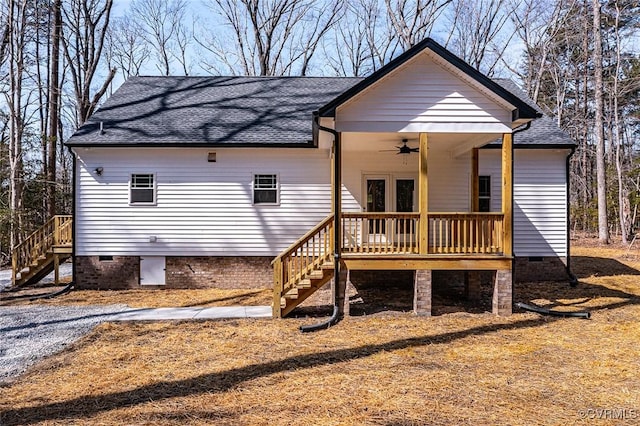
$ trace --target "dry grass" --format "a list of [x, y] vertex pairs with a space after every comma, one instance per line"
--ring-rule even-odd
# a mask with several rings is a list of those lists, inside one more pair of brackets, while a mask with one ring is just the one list
[[640, 424], [640, 328], [637, 321], [640, 316], [640, 259], [637, 250], [629, 255], [622, 249], [575, 248], [575, 270], [582, 283], [574, 289], [565, 284], [545, 283], [518, 287], [518, 300], [533, 301], [560, 309], [590, 309], [592, 320], [550, 318], [522, 312], [503, 319], [489, 314], [454, 313], [424, 319], [405, 314], [366, 316], [346, 319], [334, 328], [313, 334], [300, 334], [296, 327], [318, 319], [261, 320], [138, 324], [104, 324], [69, 350], [51, 358], [1, 391], [0, 424], [106, 424], [389, 425], [435, 424], [446, 425], [583, 424], [585, 415], [625, 416], [624, 424]]
[[161, 290], [121, 290], [117, 291], [101, 290], [75, 290], [52, 299], [39, 299], [31, 301], [26, 296], [30, 294], [40, 294], [52, 292], [55, 288], [26, 289], [20, 292], [0, 294], [0, 306], [33, 304], [65, 306], [92, 305], [123, 304], [138, 308], [175, 307], [198, 307], [248, 305], [269, 305], [272, 300], [272, 289], [212, 289], [190, 290], [171, 289]]

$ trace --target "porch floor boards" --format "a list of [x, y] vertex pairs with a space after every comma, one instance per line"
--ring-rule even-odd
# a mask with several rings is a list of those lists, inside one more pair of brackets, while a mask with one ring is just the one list
[[420, 269], [441, 270], [488, 270], [511, 269], [512, 257], [500, 255], [480, 254], [403, 254], [357, 253], [343, 253], [341, 257], [347, 269], [354, 270], [416, 270]]

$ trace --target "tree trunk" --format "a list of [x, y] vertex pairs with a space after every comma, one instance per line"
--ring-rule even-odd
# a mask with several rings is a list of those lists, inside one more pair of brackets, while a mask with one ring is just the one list
[[8, 96], [10, 117], [9, 156], [10, 222], [10, 247], [12, 251], [19, 242], [22, 229], [22, 209], [23, 201], [22, 197], [23, 189], [22, 177], [23, 173], [22, 140], [24, 125], [22, 106], [22, 82], [24, 70], [24, 54], [26, 19], [26, 0], [20, 4], [14, 0], [10, 0], [8, 4], [8, 19], [12, 26], [9, 38], [9, 76], [10, 92]]
[[47, 180], [47, 196], [48, 217], [53, 217], [56, 213], [56, 185], [57, 151], [60, 91], [59, 88], [59, 68], [60, 46], [60, 39], [62, 24], [61, 8], [62, 0], [56, 0], [53, 6], [53, 23], [51, 39], [51, 63], [49, 89], [49, 110], [48, 137]]
[[594, 122], [596, 142], [596, 167], [597, 189], [598, 213], [598, 232], [600, 244], [609, 244], [609, 236], [607, 212], [606, 179], [605, 149], [603, 107], [604, 107], [603, 80], [603, 63], [602, 42], [601, 21], [600, 4], [599, 0], [593, 0], [593, 24], [594, 36], [595, 106], [595, 122]]

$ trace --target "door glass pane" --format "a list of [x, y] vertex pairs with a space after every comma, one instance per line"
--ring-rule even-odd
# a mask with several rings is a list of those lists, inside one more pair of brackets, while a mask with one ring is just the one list
[[414, 188], [415, 184], [413, 179], [397, 179], [396, 182], [396, 212], [414, 212]]
[[385, 212], [385, 194], [386, 190], [385, 185], [386, 183], [384, 179], [367, 179], [367, 212]]
[[[386, 202], [385, 198], [386, 188], [386, 181], [383, 179], [367, 179], [367, 212], [384, 212], [386, 209]], [[383, 219], [376, 218], [376, 219], [369, 219], [369, 234], [383, 234], [386, 230], [386, 224]]]
[[[396, 179], [396, 212], [414, 212], [414, 193], [415, 183], [413, 179]], [[399, 234], [414, 233], [415, 231], [413, 221], [398, 221], [396, 227], [396, 232]]]

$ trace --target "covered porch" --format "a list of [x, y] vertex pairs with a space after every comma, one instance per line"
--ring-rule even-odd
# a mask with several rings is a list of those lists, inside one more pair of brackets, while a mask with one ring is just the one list
[[[439, 164], [461, 175], [466, 186], [462, 194], [452, 194], [453, 202], [447, 197], [430, 197], [430, 193], [447, 193], [448, 182], [430, 170], [429, 152], [441, 150], [444, 145], [430, 149], [428, 133], [417, 133], [414, 138], [420, 142], [410, 154], [396, 154], [377, 149], [383, 145], [373, 143], [376, 148], [364, 150], [361, 133], [350, 139], [348, 135], [336, 132], [330, 149], [333, 211], [329, 216], [274, 260], [274, 316], [283, 316], [332, 278], [340, 277], [334, 290], [344, 297], [350, 271], [414, 270], [414, 311], [420, 315], [431, 315], [432, 271], [495, 271], [493, 312], [497, 314], [511, 313], [512, 253], [512, 134], [501, 134], [501, 169], [499, 211], [480, 212], [478, 164], [478, 144], [495, 139], [495, 135], [484, 135], [475, 139], [466, 134], [464, 143], [453, 145], [450, 137], [446, 147], [458, 146], [458, 158], [448, 164]], [[439, 207], [459, 208], [464, 203], [467, 211], [430, 211], [428, 202], [434, 198]], [[364, 156], [367, 166], [356, 165], [357, 173], [352, 173], [350, 158], [360, 162]], [[383, 139], [384, 135], [368, 135], [367, 140]], [[402, 211], [384, 211], [391, 205]], [[392, 161], [383, 161], [393, 154]], [[365, 166], [372, 172], [362, 171]]]
[[[332, 214], [274, 260], [274, 317], [285, 315], [330, 279], [334, 279], [335, 306], [344, 305], [345, 287], [351, 270], [414, 270], [414, 312], [423, 315], [431, 315], [432, 272], [440, 270], [494, 271], [493, 313], [507, 315], [512, 311], [513, 217], [513, 133], [540, 115], [536, 109], [465, 63], [431, 39], [425, 39], [352, 87], [314, 113], [314, 139], [318, 148], [328, 150], [331, 166]], [[479, 149], [488, 145], [500, 150], [500, 159], [490, 174], [481, 181], [479, 171]]]

